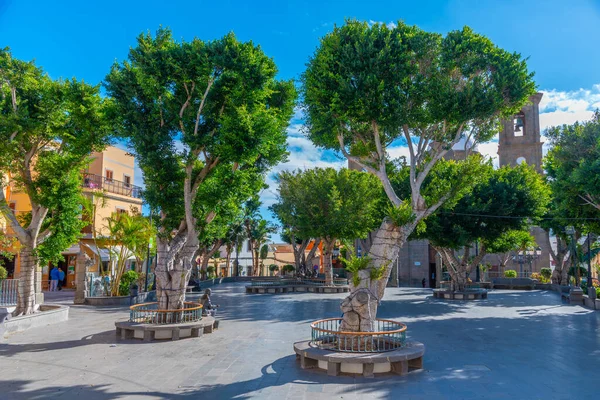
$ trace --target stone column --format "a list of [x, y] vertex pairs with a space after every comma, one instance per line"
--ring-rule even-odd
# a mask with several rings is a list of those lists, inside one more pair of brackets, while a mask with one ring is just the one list
[[42, 291], [42, 272], [39, 266], [36, 269], [34, 277], [35, 302], [36, 305], [40, 305], [44, 303], [44, 294]]
[[389, 279], [387, 285], [389, 287], [398, 287], [398, 272], [399, 258], [398, 258], [392, 262], [392, 268]]
[[83, 304], [88, 294], [86, 278], [87, 274], [87, 259], [90, 259], [86, 255], [84, 251], [80, 245], [80, 251], [76, 259], [76, 290], [74, 300], [74, 304]]

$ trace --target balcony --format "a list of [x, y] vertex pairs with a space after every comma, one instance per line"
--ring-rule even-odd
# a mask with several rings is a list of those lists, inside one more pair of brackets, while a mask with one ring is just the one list
[[138, 199], [142, 199], [142, 188], [131, 184], [104, 177], [100, 175], [84, 173], [82, 186], [85, 188], [103, 190], [107, 192]]

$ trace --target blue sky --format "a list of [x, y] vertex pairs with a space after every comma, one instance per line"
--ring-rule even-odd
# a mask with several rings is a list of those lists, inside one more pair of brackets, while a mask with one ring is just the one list
[[[518, 52], [529, 59], [528, 64], [544, 97], [541, 104], [541, 127], [590, 118], [593, 108], [600, 108], [600, 52], [595, 50], [600, 31], [600, 0], [552, 0], [540, 1], [488, 0], [354, 1], [286, 1], [282, 0], [252, 1], [221, 0], [217, 1], [135, 1], [131, 0], [73, 1], [0, 0], [0, 46], [10, 46], [15, 57], [27, 60], [33, 59], [53, 77], [76, 77], [91, 83], [100, 83], [115, 60], [123, 60], [140, 31], [155, 30], [161, 24], [172, 29], [175, 37], [188, 40], [193, 38], [214, 39], [232, 31], [242, 40], [253, 40], [278, 64], [280, 78], [298, 78], [322, 35], [347, 18], [386, 22], [401, 20], [428, 30], [443, 33], [468, 25], [505, 49]], [[339, 167], [345, 163], [333, 154], [316, 149], [301, 133], [301, 116], [297, 114], [289, 129], [290, 161], [276, 170], [329, 165]], [[495, 156], [497, 145], [493, 142], [480, 147], [483, 153]], [[262, 194], [267, 205], [274, 200], [274, 184], [270, 178], [271, 189]], [[405, 154], [406, 148], [397, 146], [391, 150], [392, 155]]]

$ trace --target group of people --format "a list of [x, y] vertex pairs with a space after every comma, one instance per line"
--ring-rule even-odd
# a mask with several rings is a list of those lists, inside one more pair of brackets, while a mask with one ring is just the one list
[[61, 269], [63, 268], [57, 268], [55, 265], [50, 272], [50, 289], [48, 290], [53, 291], [62, 290], [62, 286], [64, 282], [65, 276], [65, 272]]

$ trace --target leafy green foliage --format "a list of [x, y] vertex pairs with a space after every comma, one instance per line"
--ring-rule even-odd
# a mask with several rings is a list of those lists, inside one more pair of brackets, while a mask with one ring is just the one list
[[279, 269], [278, 265], [272, 264], [269, 266], [269, 270], [272, 272], [278, 271]]
[[551, 277], [552, 273], [552, 272], [551, 268], [541, 268], [540, 273], [540, 274], [545, 281], [549, 281]]
[[106, 227], [108, 231], [108, 236], [98, 238], [97, 243], [101, 248], [105, 248], [109, 250], [110, 258], [116, 261], [116, 266], [114, 274], [111, 279], [113, 283], [111, 290], [111, 295], [117, 295], [121, 288], [120, 283], [125, 275], [131, 271], [126, 271], [129, 258], [134, 255], [139, 262], [145, 258], [149, 244], [152, 238], [156, 236], [156, 230], [151, 221], [147, 218], [139, 214], [118, 213], [116, 212], [106, 219]]
[[429, 239], [437, 246], [454, 249], [469, 245], [477, 240], [499, 252], [509, 251], [517, 245], [524, 245], [529, 235], [525, 233], [519, 233], [515, 231], [525, 231], [545, 213], [549, 198], [549, 190], [540, 175], [531, 167], [522, 164], [515, 167], [506, 166], [496, 170], [489, 166], [484, 179], [474, 186], [471, 192], [464, 196], [452, 207], [444, 206], [427, 219], [427, 228], [424, 234], [419, 236]]
[[366, 173], [344, 169], [337, 171], [331, 168], [324, 169], [317, 168], [303, 171], [284, 171], [278, 174], [279, 190], [279, 201], [270, 208], [283, 226], [292, 231], [300, 238], [325, 238], [352, 239], [365, 236], [379, 225], [380, 213], [379, 202], [382, 192], [381, 185], [375, 177]]
[[8, 277], [8, 271], [2, 266], [0, 266], [0, 282]]
[[265, 244], [261, 247], [260, 252], [260, 259], [263, 260], [267, 258], [269, 250], [269, 246], [266, 244]]
[[295, 267], [294, 266], [289, 264], [285, 264], [282, 268], [282, 271], [285, 273], [293, 273], [295, 271]]
[[536, 246], [534, 238], [528, 230], [510, 230], [503, 233], [493, 240], [486, 242], [486, 248], [489, 253], [506, 253], [512, 251], [530, 249]]
[[448, 33], [445, 37], [399, 22], [395, 27], [350, 20], [322, 38], [320, 46], [310, 60], [302, 79], [310, 138], [318, 145], [331, 148], [339, 147], [337, 135], [342, 134], [351, 147], [353, 155], [374, 150], [370, 128], [373, 121], [380, 127], [381, 143], [390, 143], [402, 134], [402, 126], [407, 125], [411, 128], [423, 128], [444, 122], [435, 135], [436, 141], [443, 143], [451, 141], [458, 125], [478, 124], [477, 134], [484, 140], [489, 140], [497, 129], [497, 118], [500, 114], [509, 115], [517, 111], [534, 89], [532, 78], [519, 54], [509, 53], [497, 47], [486, 38], [476, 34], [468, 27]]
[[[352, 274], [352, 282], [355, 287], [360, 284], [360, 277], [358, 272], [365, 269], [369, 268], [371, 262], [371, 258], [367, 256], [363, 257], [359, 257], [355, 255], [354, 249], [351, 245], [345, 244], [345, 250], [346, 256], [340, 256], [339, 258], [343, 265], [346, 271]], [[384, 268], [383, 266], [379, 268], [372, 268], [370, 272], [371, 276], [371, 279], [379, 279], [372, 276], [378, 276], [380, 268], [382, 271]]]
[[[162, 210], [161, 226], [166, 233], [178, 228], [185, 215], [185, 190], [192, 190], [193, 216], [200, 225], [200, 231], [213, 213], [226, 213], [229, 207], [243, 198], [242, 202], [264, 185], [263, 175], [267, 169], [286, 158], [286, 127], [292, 114], [296, 94], [292, 81], [276, 81], [276, 64], [251, 42], [240, 43], [232, 33], [212, 42], [195, 39], [190, 42], [176, 42], [169, 30], [160, 28], [155, 35], [143, 34], [139, 36], [137, 46], [130, 50], [128, 61], [114, 65], [106, 79], [106, 90], [115, 100], [114, 115], [120, 133], [129, 139], [144, 174], [147, 201], [153, 209]], [[183, 145], [183, 150], [177, 150], [179, 140]]]
[[[39, 245], [38, 254], [42, 262], [62, 260], [61, 252], [80, 238], [81, 190], [80, 173], [86, 166], [90, 153], [103, 150], [108, 145], [112, 130], [105, 117], [111, 101], [100, 96], [99, 87], [75, 80], [53, 80], [32, 62], [26, 62], [13, 58], [9, 48], [0, 49], [0, 177], [11, 173], [11, 183], [28, 195], [33, 211], [25, 223], [11, 220], [11, 213], [3, 194], [0, 198], [0, 210], [6, 217], [22, 244], [35, 248]], [[8, 183], [3, 180], [2, 187]]]
[[545, 159], [544, 169], [547, 173], [553, 196], [553, 213], [549, 216], [553, 217], [547, 224], [556, 234], [564, 236], [564, 226], [574, 225], [578, 231], [598, 231], [600, 227], [596, 219], [600, 218], [600, 112], [597, 111], [591, 121], [549, 128], [545, 134], [549, 137], [552, 146]]
[[516, 270], [505, 270], [504, 273], [504, 277], [509, 278], [515, 278], [517, 277], [517, 273]]
[[[131, 286], [137, 282], [139, 278], [139, 274], [132, 270], [130, 270], [125, 272], [122, 276], [118, 285], [118, 295], [123, 296], [129, 295]], [[113, 282], [114, 285], [118, 284]]]

